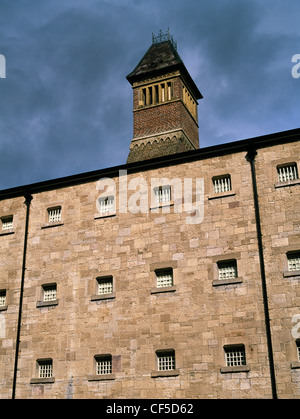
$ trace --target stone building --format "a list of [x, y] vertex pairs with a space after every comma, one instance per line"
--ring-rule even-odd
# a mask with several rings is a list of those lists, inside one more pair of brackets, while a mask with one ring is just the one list
[[176, 46], [169, 35], [156, 38], [138, 65], [127, 77], [133, 89], [134, 137], [131, 142], [127, 164], [119, 166], [0, 191], [0, 394], [2, 398], [182, 398], [300, 398], [300, 268], [299, 129], [199, 149], [198, 136], [197, 102], [202, 96], [177, 53]]

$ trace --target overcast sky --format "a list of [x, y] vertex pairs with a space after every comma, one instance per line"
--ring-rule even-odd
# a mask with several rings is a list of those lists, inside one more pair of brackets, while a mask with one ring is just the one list
[[126, 162], [133, 133], [132, 89], [125, 77], [137, 64], [152, 43], [152, 32], [166, 31], [168, 27], [178, 46], [178, 52], [203, 96], [198, 105], [200, 148], [300, 127], [300, 78], [292, 78], [292, 57], [300, 52], [300, 0], [52, 0], [0, 0], [0, 53], [6, 58], [6, 78], [0, 78], [0, 190], [12, 187], [118, 165]]

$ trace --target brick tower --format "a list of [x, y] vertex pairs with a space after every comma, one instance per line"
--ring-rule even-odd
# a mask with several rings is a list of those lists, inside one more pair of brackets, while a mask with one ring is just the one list
[[133, 88], [133, 114], [134, 136], [131, 142], [127, 163], [149, 159], [165, 155], [178, 153], [199, 148], [199, 142], [197, 108], [197, 100], [203, 97], [191, 77], [177, 51], [177, 47], [168, 31], [167, 33], [152, 37], [152, 44], [137, 66], [127, 77]]

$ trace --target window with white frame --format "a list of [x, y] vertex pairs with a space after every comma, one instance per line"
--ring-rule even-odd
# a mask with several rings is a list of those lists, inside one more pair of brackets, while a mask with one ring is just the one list
[[223, 176], [218, 176], [213, 178], [212, 181], [213, 179], [214, 192], [217, 193], [226, 192], [232, 190], [231, 179], [230, 175], [221, 175]]
[[175, 351], [173, 350], [167, 350], [165, 351], [158, 351], [156, 352], [157, 362], [157, 369], [160, 371], [167, 371], [174, 370], [175, 368]]
[[104, 215], [116, 212], [115, 211], [115, 209], [114, 196], [109, 196], [101, 198], [98, 199], [99, 209], [100, 214], [103, 215]]
[[2, 307], [6, 305], [6, 290], [0, 290], [0, 307]]
[[2, 217], [1, 219], [2, 225], [2, 229], [3, 231], [12, 229], [13, 227], [13, 217], [12, 215], [10, 216]]
[[171, 200], [171, 187], [170, 185], [166, 185], [164, 186], [159, 186], [155, 188], [154, 189], [155, 199], [157, 204], [161, 204], [170, 202]]
[[289, 253], [287, 254], [288, 264], [288, 270], [291, 271], [296, 271], [300, 270], [300, 251], [298, 251], [296, 252]]
[[99, 356], [95, 356], [96, 374], [98, 375], [102, 375], [111, 374], [112, 372], [112, 356], [110, 355], [97, 355]]
[[228, 279], [237, 278], [237, 267], [236, 260], [231, 260], [229, 261], [221, 261], [217, 263], [218, 265], [218, 272], [219, 280], [224, 280]]
[[46, 359], [48, 360], [39, 360], [38, 363], [38, 377], [41, 378], [51, 378], [53, 374], [53, 364], [51, 359]]
[[160, 269], [155, 271], [156, 275], [156, 284], [157, 288], [159, 288], [173, 286], [173, 272], [172, 268], [169, 268], [165, 269]]
[[50, 208], [48, 210], [48, 222], [51, 223], [60, 222], [61, 220], [61, 207], [59, 206], [60, 207]]
[[235, 345], [233, 346], [225, 346], [224, 348], [225, 354], [225, 358], [226, 366], [229, 367], [246, 365], [246, 358], [245, 349], [244, 345]]
[[111, 276], [107, 276], [105, 277], [101, 277], [97, 278], [97, 293], [98, 295], [102, 295], [109, 294], [113, 292], [113, 277]]
[[278, 180], [278, 182], [284, 182], [292, 180], [298, 179], [298, 172], [296, 163], [287, 163], [289, 164], [281, 165], [277, 166]]
[[42, 286], [43, 290], [43, 301], [46, 302], [51, 301], [55, 301], [57, 298], [57, 285], [55, 284], [47, 284]]

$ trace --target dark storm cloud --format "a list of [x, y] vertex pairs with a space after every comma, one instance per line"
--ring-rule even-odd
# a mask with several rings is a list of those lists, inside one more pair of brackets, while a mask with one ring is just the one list
[[0, 80], [0, 189], [125, 163], [132, 134], [132, 90], [125, 77], [136, 65], [151, 44], [151, 34], [169, 28], [178, 44], [178, 51], [204, 97], [199, 104], [199, 129], [200, 145], [206, 146], [292, 128], [299, 127], [299, 97], [300, 81], [291, 77], [291, 57], [300, 51], [299, 10], [296, 1], [279, 1], [217, 0], [210, 2], [195, 0], [121, 0], [98, 1], [66, 0], [19, 0], [15, 2], [2, 0], [0, 20], [0, 53], [6, 56], [8, 78]]

